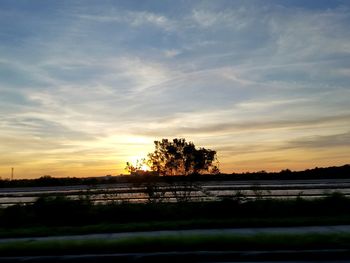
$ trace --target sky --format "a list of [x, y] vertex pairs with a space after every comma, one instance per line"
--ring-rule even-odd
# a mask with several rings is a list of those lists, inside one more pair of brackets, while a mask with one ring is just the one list
[[350, 158], [350, 1], [300, 0], [268, 1], [200, 1], [144, 0], [107, 1], [1, 0], [0, 5], [0, 178], [9, 178], [13, 166], [16, 178], [35, 178], [45, 175], [59, 177], [117, 175], [125, 172], [125, 163], [143, 157], [154, 150], [153, 141], [165, 138], [185, 138], [197, 146], [217, 150], [221, 171], [227, 173], [249, 171], [277, 171], [288, 168], [294, 170], [347, 164]]

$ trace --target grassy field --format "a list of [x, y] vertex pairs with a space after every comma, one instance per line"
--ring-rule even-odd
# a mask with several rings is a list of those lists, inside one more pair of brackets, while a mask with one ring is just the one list
[[309, 200], [298, 198], [294, 200], [252, 200], [244, 203], [239, 200], [225, 200], [217, 202], [192, 202], [178, 203], [118, 204], [114, 203], [102, 205], [95, 205], [86, 200], [72, 200], [62, 197], [55, 197], [41, 198], [32, 205], [17, 205], [0, 210], [0, 237], [40, 236], [97, 233], [158, 230], [169, 229], [223, 228], [236, 227], [293, 226], [350, 224], [350, 199], [340, 194], [333, 194], [324, 198]]

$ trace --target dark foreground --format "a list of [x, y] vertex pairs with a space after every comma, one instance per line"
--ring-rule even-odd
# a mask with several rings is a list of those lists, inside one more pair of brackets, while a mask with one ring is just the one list
[[[350, 225], [350, 198], [340, 193], [332, 193], [321, 198], [311, 199], [298, 198], [291, 200], [264, 199], [259, 196], [252, 200], [239, 193], [233, 197], [214, 202], [195, 202], [185, 201], [173, 203], [165, 203], [152, 199], [144, 204], [120, 203], [95, 204], [88, 199], [73, 200], [62, 196], [51, 196], [39, 198], [35, 203], [28, 205], [17, 205], [0, 209], [0, 237], [4, 238], [0, 244], [0, 262], [178, 262], [279, 262], [288, 261], [303, 262], [318, 261], [329, 262], [344, 261], [350, 262], [350, 227], [341, 225]], [[316, 226], [318, 225], [335, 225], [333, 231], [322, 231], [316, 227], [311, 227], [314, 231], [305, 232], [298, 229], [279, 231], [274, 228], [268, 231], [260, 231], [255, 227], [297, 226]], [[101, 238], [67, 237], [58, 237], [34, 238], [38, 236], [45, 236], [82, 234], [107, 233]], [[181, 232], [176, 236], [168, 234], [162, 235], [154, 230], [180, 229], [190, 229], [187, 233]], [[151, 235], [140, 235], [133, 233], [116, 234], [115, 238], [108, 238], [112, 232], [151, 231]], [[224, 228], [254, 227], [251, 234], [243, 233], [241, 228], [234, 233]], [[200, 228], [219, 228], [216, 233], [209, 234], [210, 230], [193, 230]], [[30, 238], [10, 240], [5, 238], [26, 237]], [[195, 231], [204, 231], [202, 235]], [[323, 229], [332, 229], [332, 227], [324, 227]]]
[[151, 263], [158, 262], [239, 262], [256, 263], [254, 262], [276, 263], [296, 263], [313, 262], [346, 263], [350, 261], [350, 250], [306, 250], [302, 251], [284, 250], [282, 251], [211, 251], [175, 252], [157, 253], [140, 253], [118, 254], [96, 254], [76, 255], [54, 256], [17, 257], [0, 257], [0, 262], [33, 262], [52, 263], [57, 262], [86, 263], [95, 262], [107, 263], [124, 262], [147, 262]]
[[150, 232], [129, 233], [110, 235], [94, 235], [86, 236], [34, 238], [3, 240], [0, 244], [0, 262], [290, 262], [350, 262], [350, 226], [333, 226], [331, 227], [310, 227], [247, 229], [226, 229]]
[[[299, 225], [329, 225], [350, 224], [350, 198], [338, 193], [334, 193], [321, 198], [311, 200], [300, 198], [289, 200], [263, 199], [259, 197], [253, 200], [246, 199], [244, 195], [238, 194], [234, 197], [214, 202], [190, 202], [164, 203], [153, 200], [145, 204], [123, 203], [94, 204], [88, 199], [71, 200], [62, 196], [56, 197], [51, 196], [39, 198], [33, 205], [17, 205], [0, 209], [0, 237], [22, 235], [15, 232], [21, 229], [32, 229], [39, 231], [39, 228], [49, 228], [77, 233], [81, 230], [86, 233], [92, 230], [94, 225], [99, 225], [100, 229], [95, 228], [92, 232], [108, 232], [131, 231], [127, 226], [135, 226], [135, 230], [178, 229], [178, 227], [187, 228], [237, 227]], [[103, 228], [112, 225], [115, 229]], [[30, 232], [30, 236], [35, 235]]]

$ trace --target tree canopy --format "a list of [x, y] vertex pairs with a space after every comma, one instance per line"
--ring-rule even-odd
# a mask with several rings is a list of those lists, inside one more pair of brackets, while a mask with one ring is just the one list
[[153, 153], [149, 153], [147, 163], [151, 169], [161, 175], [181, 175], [198, 174], [204, 172], [211, 172], [208, 170], [213, 169], [213, 171], [218, 172], [218, 168], [213, 164], [217, 160], [216, 155], [216, 151], [208, 149], [202, 148], [197, 149], [192, 142], [186, 142], [184, 138], [178, 139], [176, 138], [171, 141], [167, 139], [163, 139], [160, 141], [154, 141], [155, 149]]

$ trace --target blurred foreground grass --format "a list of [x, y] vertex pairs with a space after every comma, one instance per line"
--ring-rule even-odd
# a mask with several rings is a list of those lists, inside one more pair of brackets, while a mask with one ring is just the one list
[[209, 235], [191, 235], [152, 237], [146, 237], [142, 236], [136, 237], [128, 237], [116, 239], [74, 240], [44, 241], [17, 241], [0, 244], [0, 256], [54, 255], [82, 254], [117, 253], [152, 252], [181, 251], [234, 251], [263, 250], [267, 251], [278, 250], [300, 250], [323, 249], [350, 249], [350, 234], [336, 234], [259, 234], [251, 236], [244, 236], [227, 234]]
[[98, 233], [110, 233], [129, 232], [146, 231], [169, 230], [203, 229], [224, 228], [234, 228], [247, 227], [251, 228], [258, 227], [277, 227], [300, 226], [311, 226], [342, 225], [350, 224], [350, 216], [329, 216], [327, 217], [303, 217], [281, 218], [240, 218], [218, 219], [198, 219], [188, 220], [166, 221], [136, 222], [115, 224], [111, 223], [76, 226], [32, 226], [13, 228], [0, 228], [0, 238], [33, 237], [56, 236], [93, 234]]

